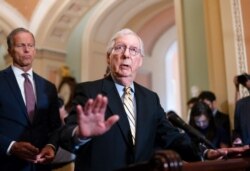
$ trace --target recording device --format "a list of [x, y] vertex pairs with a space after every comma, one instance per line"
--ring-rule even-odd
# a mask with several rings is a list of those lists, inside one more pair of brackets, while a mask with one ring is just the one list
[[173, 113], [169, 113], [167, 116], [168, 120], [175, 126], [180, 128], [187, 132], [187, 133], [196, 137], [200, 142], [205, 144], [208, 148], [215, 149], [215, 148], [211, 142], [203, 135], [197, 130], [191, 126], [189, 125], [178, 116], [177, 114]]
[[244, 74], [238, 75], [237, 78], [238, 83], [244, 86], [245, 86], [246, 83], [249, 78], [250, 80], [250, 75], [249, 75], [245, 73]]

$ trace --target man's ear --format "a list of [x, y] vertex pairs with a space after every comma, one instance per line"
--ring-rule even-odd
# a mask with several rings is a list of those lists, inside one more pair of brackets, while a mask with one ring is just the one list
[[7, 50], [10, 55], [11, 53], [11, 49], [9, 47]]
[[7, 50], [10, 56], [11, 58], [12, 56], [12, 49], [8, 48]]

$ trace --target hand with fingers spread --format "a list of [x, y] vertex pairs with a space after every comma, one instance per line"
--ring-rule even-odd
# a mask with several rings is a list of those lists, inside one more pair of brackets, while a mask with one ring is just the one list
[[35, 163], [36, 161], [36, 157], [39, 153], [39, 149], [34, 146], [28, 142], [15, 142], [12, 146], [10, 150], [10, 154], [18, 157], [19, 158]]
[[77, 105], [78, 125], [76, 132], [76, 135], [80, 138], [87, 138], [104, 134], [106, 132], [119, 120], [119, 116], [118, 115], [114, 115], [105, 120], [105, 113], [108, 102], [108, 98], [104, 96], [99, 94], [96, 98], [97, 99], [89, 99], [83, 108], [81, 105]]

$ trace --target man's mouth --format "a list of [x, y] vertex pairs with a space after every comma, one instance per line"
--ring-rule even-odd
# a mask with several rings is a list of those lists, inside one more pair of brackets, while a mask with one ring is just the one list
[[119, 65], [123, 68], [127, 68], [131, 66], [130, 65], [124, 64]]

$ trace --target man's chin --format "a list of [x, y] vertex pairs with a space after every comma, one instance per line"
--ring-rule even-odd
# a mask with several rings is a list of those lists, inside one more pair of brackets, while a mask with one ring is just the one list
[[129, 78], [133, 76], [130, 74], [117, 74], [116, 77], [121, 78]]

